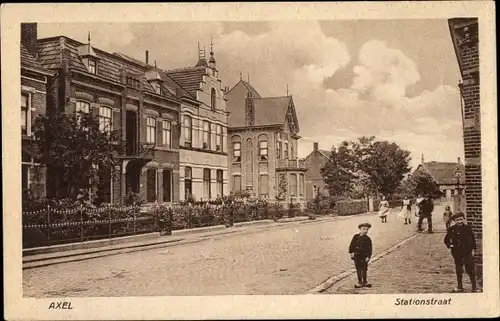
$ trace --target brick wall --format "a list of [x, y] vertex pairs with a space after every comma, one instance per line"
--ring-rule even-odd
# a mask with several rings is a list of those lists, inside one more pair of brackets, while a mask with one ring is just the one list
[[462, 18], [458, 19], [449, 19], [450, 30], [454, 46], [462, 77], [461, 92], [463, 100], [463, 128], [465, 159], [466, 209], [467, 221], [472, 227], [477, 238], [479, 249], [475, 257], [480, 282], [482, 282], [482, 188], [481, 165], [481, 137], [480, 114], [480, 96], [478, 34], [478, 22], [476, 18]]

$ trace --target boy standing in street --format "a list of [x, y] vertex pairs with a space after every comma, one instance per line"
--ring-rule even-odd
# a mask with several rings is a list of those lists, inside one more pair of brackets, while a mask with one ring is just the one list
[[372, 254], [372, 243], [371, 238], [367, 235], [368, 231], [371, 227], [371, 224], [367, 223], [363, 223], [358, 225], [359, 233], [354, 235], [350, 244], [349, 248], [349, 252], [353, 261], [354, 259], [355, 267], [357, 272], [358, 282], [355, 286], [355, 288], [367, 287], [371, 287], [371, 283], [367, 283], [367, 266]]
[[463, 292], [462, 276], [464, 271], [463, 267], [465, 266], [465, 270], [470, 279], [472, 287], [472, 292], [477, 292], [475, 273], [474, 269], [473, 256], [476, 249], [476, 244], [474, 235], [471, 227], [465, 224], [465, 215], [462, 213], [458, 213], [451, 216], [455, 224], [449, 228], [445, 237], [444, 240], [445, 245], [450, 249], [456, 266], [457, 287], [452, 292]]

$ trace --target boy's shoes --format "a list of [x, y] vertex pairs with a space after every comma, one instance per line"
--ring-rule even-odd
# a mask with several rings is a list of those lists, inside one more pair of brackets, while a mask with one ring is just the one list
[[370, 283], [364, 283], [363, 286], [369, 288], [373, 287], [372, 286]]
[[354, 288], [355, 287], [356, 288], [360, 288], [364, 286], [360, 283], [356, 283], [358, 284], [355, 284]]
[[432, 230], [427, 232], [429, 233], [427, 234], [431, 234], [434, 233]]
[[460, 293], [464, 292], [464, 289], [462, 288], [455, 288], [451, 291], [455, 293]]
[[480, 290], [476, 288], [477, 289], [472, 289], [471, 292], [474, 293], [480, 293], [481, 291]]

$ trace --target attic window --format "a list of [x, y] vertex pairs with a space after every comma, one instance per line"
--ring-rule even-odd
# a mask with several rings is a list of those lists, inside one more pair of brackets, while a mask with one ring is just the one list
[[140, 87], [140, 83], [138, 79], [134, 77], [130, 76], [127, 76], [126, 78], [126, 82], [127, 86], [138, 88]]
[[155, 92], [160, 95], [161, 95], [161, 87], [160, 83], [156, 82], [158, 83], [155, 83], [154, 88], [155, 86]]
[[88, 69], [89, 73], [93, 74], [97, 74], [97, 61], [95, 59], [89, 58], [88, 59]]

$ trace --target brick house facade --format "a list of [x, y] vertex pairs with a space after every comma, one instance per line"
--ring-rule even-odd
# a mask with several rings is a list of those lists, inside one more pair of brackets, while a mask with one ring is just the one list
[[314, 142], [312, 151], [305, 159], [305, 165], [307, 169], [306, 176], [306, 199], [309, 200], [313, 199], [320, 193], [324, 195], [328, 195], [328, 190], [327, 185], [324, 181], [324, 177], [321, 173], [321, 168], [325, 165], [329, 158], [330, 152], [331, 151], [321, 150], [320, 151], [318, 142]]
[[21, 26], [21, 42], [20, 46], [21, 74], [21, 125], [22, 151], [22, 172], [21, 179], [23, 191], [30, 190], [35, 198], [42, 198], [46, 196], [46, 168], [36, 163], [36, 161], [30, 158], [25, 151], [26, 148], [32, 138], [32, 126], [35, 119], [39, 116], [46, 114], [48, 85], [54, 73], [42, 67], [38, 60], [37, 43], [37, 31], [36, 24], [32, 23], [28, 23]]
[[482, 235], [483, 231], [482, 226], [482, 185], [481, 162], [481, 130], [480, 107], [479, 50], [479, 41], [478, 18], [453, 18], [448, 21], [452, 40], [462, 79], [460, 86], [463, 105], [462, 114], [465, 158], [466, 212], [468, 225], [470, 224], [477, 238], [479, 251], [476, 251], [475, 260], [478, 273], [482, 281]]
[[[183, 97], [190, 95], [158, 68], [117, 53], [109, 53], [93, 47], [89, 42], [85, 44], [63, 36], [37, 40], [38, 58], [42, 66], [56, 74], [51, 84], [52, 88], [48, 98], [49, 112], [63, 111], [70, 113], [81, 111], [92, 113], [99, 117], [99, 121], [120, 133], [125, 146], [123, 155], [117, 155], [121, 163], [115, 169], [115, 175], [105, 175], [101, 177], [102, 183], [97, 190], [98, 198], [103, 202], [118, 202], [130, 192], [138, 193], [146, 202], [174, 202], [179, 200], [179, 166], [180, 106]], [[47, 179], [48, 196], [55, 196], [57, 173], [50, 172], [50, 167]], [[143, 152], [152, 149], [154, 153]]]
[[230, 173], [230, 186], [233, 193], [244, 189], [256, 196], [269, 199], [273, 201], [278, 198], [287, 204], [291, 201], [301, 204], [305, 204], [305, 160], [297, 158], [297, 151], [299, 127], [292, 96], [263, 98], [248, 82], [241, 80], [232, 88], [226, 94], [229, 115], [229, 140], [228, 144]]

